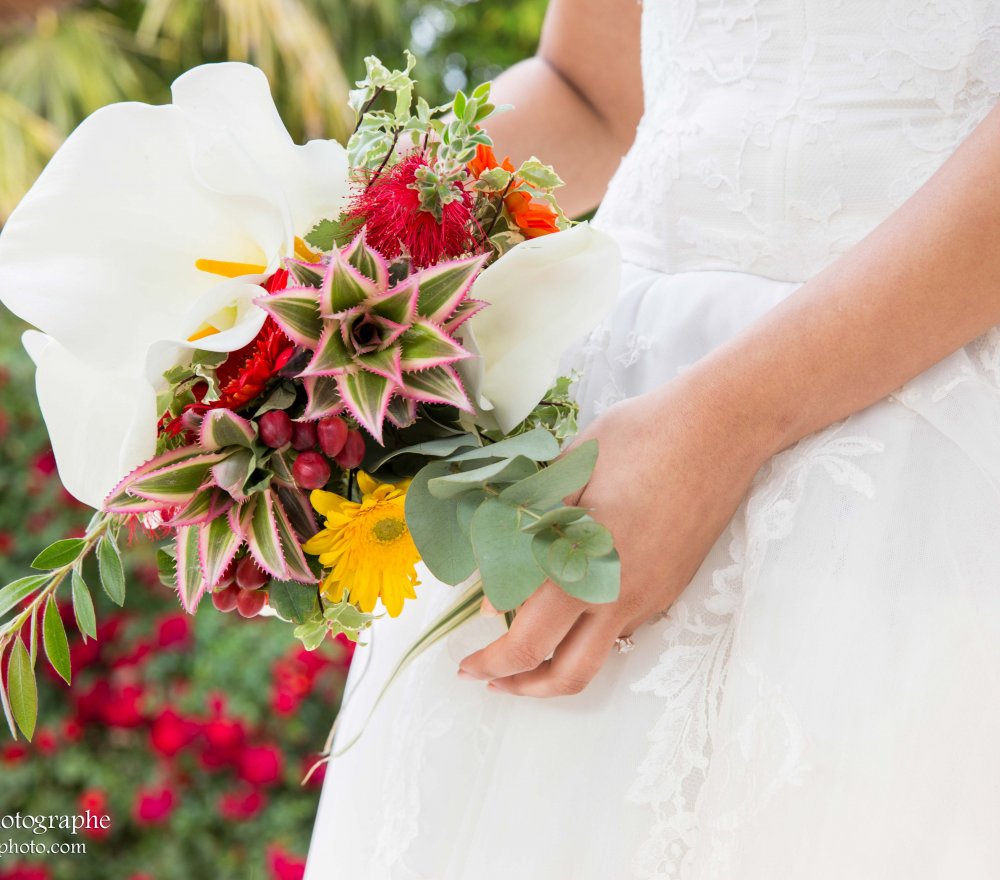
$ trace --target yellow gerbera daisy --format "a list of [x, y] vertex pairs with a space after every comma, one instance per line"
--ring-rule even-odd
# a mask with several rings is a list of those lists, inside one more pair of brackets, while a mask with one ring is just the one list
[[303, 548], [307, 553], [318, 556], [320, 563], [330, 570], [321, 587], [323, 594], [332, 601], [341, 601], [346, 596], [364, 612], [372, 612], [379, 597], [390, 616], [395, 617], [402, 611], [404, 600], [416, 598], [415, 587], [418, 583], [415, 567], [420, 558], [405, 521], [404, 510], [405, 494], [411, 480], [407, 479], [395, 484], [380, 483], [363, 471], [358, 471], [358, 484], [363, 496], [359, 504], [331, 492], [316, 490], [310, 496], [312, 505], [325, 519], [325, 528], [307, 541]]

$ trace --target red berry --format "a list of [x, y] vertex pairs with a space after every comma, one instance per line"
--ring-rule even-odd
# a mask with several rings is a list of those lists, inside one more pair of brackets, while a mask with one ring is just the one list
[[358, 467], [364, 459], [365, 451], [365, 443], [364, 438], [360, 431], [350, 430], [348, 434], [346, 442], [342, 450], [335, 458], [336, 463], [343, 469], [348, 470]]
[[297, 422], [293, 424], [291, 443], [294, 449], [301, 451], [312, 449], [316, 445], [317, 439], [317, 431], [315, 422]]
[[317, 434], [320, 447], [326, 456], [332, 458], [338, 455], [343, 449], [349, 434], [349, 429], [344, 420], [336, 416], [332, 416], [321, 420], [317, 425]]
[[241, 591], [236, 585], [229, 585], [211, 594], [212, 603], [216, 609], [222, 612], [232, 612], [237, 606], [238, 597]]
[[291, 419], [285, 411], [273, 410], [266, 413], [258, 419], [259, 433], [260, 440], [267, 446], [273, 448], [279, 448], [289, 443], [292, 438], [293, 430]]
[[237, 564], [235, 577], [237, 585], [244, 590], [258, 590], [268, 582], [269, 576], [256, 563], [252, 556], [247, 555]]
[[307, 451], [299, 454], [293, 465], [293, 476], [296, 482], [301, 488], [309, 490], [322, 488], [329, 481], [331, 474], [331, 468], [329, 462], [321, 454], [311, 451]]
[[267, 597], [265, 592], [257, 590], [252, 591], [246, 590], [240, 590], [236, 600], [236, 607], [240, 615], [246, 618], [252, 618], [257, 616], [261, 611], [266, 603]]

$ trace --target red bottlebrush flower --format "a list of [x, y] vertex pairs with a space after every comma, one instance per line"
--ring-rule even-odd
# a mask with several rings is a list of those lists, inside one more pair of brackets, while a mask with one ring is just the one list
[[272, 845], [267, 848], [267, 863], [271, 880], [303, 880], [306, 864], [305, 859], [295, 856], [277, 845]]
[[173, 757], [189, 745], [199, 733], [199, 725], [195, 722], [182, 716], [171, 707], [166, 707], [154, 718], [150, 731], [150, 745], [153, 750], [160, 755], [168, 758]]
[[157, 625], [156, 642], [159, 648], [165, 649], [188, 646], [191, 640], [191, 616], [182, 612], [162, 616]]
[[247, 783], [258, 786], [263, 786], [275, 784], [280, 780], [283, 769], [283, 755], [277, 747], [268, 745], [247, 748], [241, 753], [238, 771], [239, 777]]
[[252, 819], [266, 806], [266, 795], [259, 789], [245, 788], [240, 790], [222, 794], [218, 802], [218, 809], [223, 818], [232, 821], [244, 821]]
[[133, 817], [137, 823], [145, 825], [159, 824], [165, 822], [171, 815], [176, 805], [177, 797], [174, 789], [165, 784], [163, 785], [137, 791], [132, 811]]
[[472, 195], [464, 190], [455, 190], [456, 200], [443, 206], [441, 220], [421, 208], [418, 191], [414, 188], [417, 170], [430, 164], [425, 156], [416, 152], [387, 170], [354, 198], [348, 209], [349, 217], [364, 223], [367, 244], [390, 260], [405, 253], [409, 255], [416, 269], [431, 266], [445, 259], [482, 251], [475, 236]]

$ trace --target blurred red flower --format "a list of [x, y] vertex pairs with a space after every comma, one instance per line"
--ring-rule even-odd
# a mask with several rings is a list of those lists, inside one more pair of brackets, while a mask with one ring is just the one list
[[267, 863], [270, 874], [271, 880], [302, 880], [305, 870], [306, 860], [293, 855], [277, 845], [272, 845], [267, 848]]
[[32, 466], [35, 472], [41, 476], [48, 477], [55, 473], [56, 469], [56, 462], [53, 450], [49, 448], [37, 454], [32, 462]]
[[208, 769], [215, 769], [236, 763], [240, 757], [248, 734], [242, 721], [219, 717], [203, 724], [202, 733], [205, 745], [201, 755], [201, 764]]
[[[83, 792], [78, 801], [78, 810], [83, 814], [89, 811], [92, 816], [103, 816], [108, 815], [108, 801], [104, 790], [93, 788]], [[101, 840], [107, 837], [110, 832], [110, 828], [103, 828], [95, 823], [89, 823], [83, 828], [82, 833], [95, 840]]]
[[45, 867], [37, 865], [22, 865], [15, 865], [9, 870], [4, 871], [0, 869], [0, 880], [51, 880], [51, 875]]
[[140, 824], [158, 824], [166, 821], [172, 813], [177, 803], [177, 795], [173, 788], [165, 784], [137, 791], [133, 807], [133, 818]]
[[6, 556], [11, 554], [15, 546], [15, 538], [10, 532], [0, 531], [0, 555]]
[[186, 646], [191, 642], [191, 616], [183, 612], [177, 612], [161, 617], [158, 623], [156, 633], [156, 642], [159, 647], [164, 649]]
[[219, 811], [223, 818], [233, 821], [245, 821], [253, 818], [266, 806], [266, 795], [258, 789], [244, 788], [243, 789], [221, 794], [218, 805]]
[[77, 719], [83, 723], [94, 721], [101, 722], [110, 727], [129, 729], [140, 726], [145, 720], [141, 707], [145, 689], [138, 685], [113, 685], [104, 678], [85, 691], [79, 692], [76, 696]]
[[257, 785], [272, 785], [280, 780], [283, 768], [283, 755], [277, 747], [272, 745], [247, 747], [241, 754], [238, 770], [239, 777], [250, 784]]
[[35, 735], [32, 744], [37, 753], [43, 755], [50, 755], [57, 751], [58, 747], [58, 741], [53, 731], [48, 728], [41, 728]]
[[173, 757], [192, 743], [199, 733], [200, 727], [198, 723], [181, 715], [171, 707], [166, 707], [154, 717], [150, 731], [150, 743], [152, 750], [164, 757]]
[[28, 750], [22, 743], [10, 743], [0, 750], [0, 763], [7, 765], [13, 765], [21, 762], [28, 755]]

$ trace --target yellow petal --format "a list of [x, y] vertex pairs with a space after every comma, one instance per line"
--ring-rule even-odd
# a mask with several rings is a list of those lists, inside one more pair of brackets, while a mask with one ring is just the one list
[[338, 511], [343, 504], [349, 503], [347, 499], [335, 493], [329, 492], [322, 490], [313, 490], [310, 495], [310, 500], [313, 507], [317, 512], [324, 516], [328, 516], [332, 513]]
[[364, 496], [373, 495], [380, 486], [380, 483], [363, 470], [359, 470], [357, 474], [358, 485]]
[[335, 544], [335, 537], [327, 531], [323, 530], [310, 538], [302, 545], [303, 551], [311, 555], [317, 555], [331, 551]]

